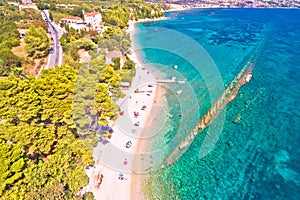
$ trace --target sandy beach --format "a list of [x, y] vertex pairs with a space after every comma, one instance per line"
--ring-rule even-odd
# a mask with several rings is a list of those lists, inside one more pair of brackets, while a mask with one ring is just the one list
[[[136, 63], [136, 75], [132, 81], [131, 86], [128, 90], [123, 91], [127, 96], [116, 103], [120, 106], [120, 116], [115, 122], [111, 122], [110, 126], [113, 130], [112, 136], [107, 144], [99, 143], [94, 150], [95, 165], [86, 170], [89, 180], [89, 184], [82, 190], [85, 192], [93, 192], [95, 199], [108, 200], [112, 200], [119, 199], [123, 200], [140, 199], [142, 193], [140, 180], [146, 170], [148, 161], [143, 162], [143, 167], [136, 161], [144, 160], [142, 156], [150, 144], [148, 140], [143, 139], [149, 131], [144, 131], [151, 125], [154, 115], [158, 113], [157, 105], [162, 102], [163, 91], [161, 87], [156, 83], [156, 79], [152, 73], [143, 65], [134, 50], [136, 48], [132, 42], [132, 51], [129, 56], [132, 61]], [[134, 29], [136, 22], [131, 21], [128, 30], [132, 38], [134, 33]], [[156, 109], [152, 109], [155, 104]]]

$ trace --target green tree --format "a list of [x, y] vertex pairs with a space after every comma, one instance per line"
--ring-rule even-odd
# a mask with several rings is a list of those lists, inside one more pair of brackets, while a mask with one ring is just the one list
[[26, 36], [24, 37], [25, 47], [28, 54], [34, 58], [40, 58], [46, 56], [51, 45], [50, 40], [45, 30], [40, 27], [35, 28], [34, 26], [30, 26], [29, 30], [26, 32]]
[[0, 52], [0, 75], [5, 76], [10, 75], [8, 74], [13, 73], [17, 75], [20, 75], [22, 71], [21, 66], [21, 59], [14, 54], [11, 50], [7, 49], [1, 49]]
[[[16, 39], [20, 39], [19, 38], [20, 35], [16, 25], [14, 22], [15, 21], [8, 20], [4, 20], [6, 21], [1, 20], [0, 23], [1, 23], [0, 32], [0, 41], [1, 43], [6, 40]], [[20, 45], [19, 44], [19, 43], [15, 45], [16, 46]]]
[[74, 123], [72, 117], [71, 109], [72, 101], [72, 96], [74, 85], [75, 76], [76, 71], [68, 66], [63, 66], [61, 67], [57, 67], [54, 69], [50, 69], [42, 72], [40, 78], [36, 80], [34, 87], [35, 90], [41, 100], [41, 108], [42, 110], [40, 114], [42, 120], [44, 121], [51, 120], [52, 123], [63, 123], [71, 127], [74, 127]]
[[124, 65], [123, 69], [129, 69], [130, 70], [134, 68], [135, 66], [134, 62], [130, 60], [129, 61], [128, 57]]
[[106, 83], [110, 86], [108, 87], [111, 88], [116, 87], [120, 85], [120, 81], [121, 79], [119, 75], [115, 73], [114, 69], [112, 68], [114, 67], [108, 66], [103, 70], [103, 71], [100, 77], [100, 82], [105, 83]]
[[82, 7], [75, 7], [72, 12], [72, 16], [75, 16], [82, 17]]
[[109, 91], [107, 85], [103, 83], [99, 83], [96, 88], [95, 101], [95, 107], [98, 114], [99, 112], [99, 118], [98, 120], [99, 124], [103, 125], [107, 124], [107, 120], [108, 118], [112, 118], [115, 114], [114, 112], [116, 108], [116, 106], [112, 100], [109, 94]]
[[92, 192], [87, 192], [83, 195], [83, 199], [86, 200], [94, 200], [94, 196]]
[[119, 86], [120, 86], [120, 83], [121, 79], [120, 75], [116, 73], [113, 67], [109, 66], [108, 66], [104, 68], [100, 76], [100, 83], [103, 83], [107, 84], [108, 88], [112, 95], [113, 96], [111, 97], [116, 99], [121, 97], [124, 95], [121, 90]]
[[50, 2], [49, 10], [50, 9], [52, 11], [56, 11], [56, 4], [52, 2]]
[[38, 8], [38, 9], [42, 10], [45, 9], [49, 9], [50, 7], [48, 3], [46, 2], [37, 2], [37, 4], [36, 4]]
[[1, 23], [0, 30], [0, 75], [3, 76], [7, 76], [11, 73], [18, 75], [22, 74], [21, 73], [21, 67], [22, 63], [20, 58], [19, 58], [11, 51], [12, 47], [16, 47], [20, 44], [20, 40], [19, 39], [20, 35], [19, 31], [18, 31], [15, 23], [9, 20], [3, 22], [0, 18], [0, 25]]
[[130, 15], [130, 11], [127, 7], [118, 5], [112, 8], [111, 9], [104, 12], [103, 11], [102, 17], [103, 15], [103, 21], [109, 24], [120, 27], [122, 29], [128, 26], [128, 22]]
[[88, 146], [80, 139], [74, 123], [72, 112], [72, 98], [76, 73], [74, 69], [68, 66], [64, 66], [43, 71], [39, 78], [29, 77], [20, 78], [10, 75], [5, 79], [0, 79], [0, 162], [2, 162], [0, 169], [0, 178], [1, 196], [5, 199], [74, 199], [81, 186], [86, 185], [88, 181], [84, 168], [93, 162], [91, 154], [91, 146]]
[[97, 35], [96, 36], [92, 38], [93, 42], [94, 42], [99, 45], [100, 44], [104, 42], [104, 38], [99, 34]]
[[12, 185], [23, 177], [23, 173], [22, 171], [26, 164], [26, 160], [23, 152], [21, 149], [21, 145], [18, 145], [11, 142], [0, 139], [0, 163], [1, 161], [0, 170], [0, 194], [1, 196], [6, 189], [6, 188]]
[[111, 36], [119, 34], [121, 32], [120, 28], [111, 26], [109, 26], [104, 30], [103, 35], [103, 37], [106, 39], [110, 39]]
[[126, 39], [123, 39], [121, 42], [120, 49], [122, 53], [123, 54], [129, 50], [131, 46], [131, 41]]
[[120, 69], [120, 58], [112, 58], [112, 60], [114, 64], [113, 65], [113, 69], [116, 70]]
[[81, 38], [77, 40], [74, 43], [74, 44], [78, 49], [80, 48], [84, 48], [85, 50], [89, 50], [96, 49], [98, 47], [91, 39], [87, 38]]

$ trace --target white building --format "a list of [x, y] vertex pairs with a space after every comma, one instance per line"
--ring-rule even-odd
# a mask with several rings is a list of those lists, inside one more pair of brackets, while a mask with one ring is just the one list
[[33, 4], [31, 0], [22, 0], [22, 4], [19, 5], [19, 10], [31, 8], [32, 9], [38, 10], [38, 8], [34, 2]]
[[100, 24], [102, 21], [102, 17], [101, 13], [98, 12], [84, 13], [84, 10], [83, 12], [84, 20], [83, 20], [79, 17], [71, 16], [63, 18], [60, 21], [61, 24], [65, 24], [69, 26], [70, 28], [74, 28], [76, 30], [80, 30], [84, 29], [87, 30], [91, 30], [98, 31], [99, 33], [103, 32], [104, 28], [104, 26]]
[[92, 12], [90, 13], [85, 13], [83, 14], [84, 18], [84, 20], [87, 24], [89, 29], [90, 28], [92, 30], [102, 31], [104, 27], [99, 24], [102, 22], [102, 17], [101, 13], [97, 12]]
[[72, 23], [81, 23], [84, 21], [79, 17], [74, 16], [70, 16], [68, 17], [62, 18], [60, 22], [63, 23], [69, 24]]
[[61, 24], [65, 24], [69, 26], [69, 28], [74, 28], [76, 30], [86, 29], [87, 27], [87, 23], [84, 22], [80, 17], [70, 16], [68, 17], [62, 18], [60, 21]]

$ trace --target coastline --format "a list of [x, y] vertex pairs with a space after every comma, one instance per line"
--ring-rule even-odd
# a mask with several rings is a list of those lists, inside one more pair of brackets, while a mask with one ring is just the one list
[[149, 170], [153, 165], [153, 159], [151, 153], [151, 149], [153, 140], [147, 140], [148, 137], [153, 134], [151, 130], [158, 125], [156, 122], [160, 115], [162, 106], [165, 105], [166, 99], [164, 96], [165, 92], [163, 88], [160, 84], [156, 84], [156, 91], [152, 107], [148, 116], [145, 122], [145, 128], [142, 132], [137, 144], [136, 151], [138, 153], [133, 162], [133, 168], [135, 169], [142, 170], [137, 173], [132, 173], [131, 192], [131, 199], [148, 199], [144, 191], [144, 185], [145, 181], [149, 178]]
[[[139, 23], [148, 22], [152, 22], [159, 21], [168, 20], [172, 18], [168, 17], [162, 16], [164, 17], [154, 18], [149, 18], [134, 20], [130, 20], [129, 23], [129, 27], [131, 23], [135, 24]], [[133, 29], [135, 28], [133, 27], [132, 27]], [[130, 30], [130, 27], [129, 28]]]
[[[240, 171], [247, 170], [249, 166], [241, 162], [234, 167], [236, 168], [231, 168], [230, 162], [223, 166], [218, 165], [218, 162], [212, 162], [210, 158], [206, 161], [211, 163], [211, 165], [205, 165], [206, 160], [197, 160], [198, 156], [193, 152], [195, 151], [190, 151], [190, 154], [185, 154], [186, 162], [178, 163], [178, 168], [171, 168], [169, 173], [165, 171], [166, 176], [157, 176], [160, 178], [157, 180], [154, 179], [152, 187], [155, 189], [150, 192], [155, 191], [155, 193], [160, 195], [159, 191], [166, 192], [175, 193], [176, 190], [171, 190], [168, 186], [165, 191], [163, 185], [171, 185], [167, 181], [166, 177], [171, 177], [170, 180], [174, 182], [177, 187], [181, 190], [179, 194], [183, 194], [187, 197], [194, 197], [198, 195], [199, 199], [202, 195], [203, 199], [205, 197], [209, 198], [219, 196], [220, 198], [228, 196], [227, 194], [233, 194], [231, 188], [234, 188], [234, 191], [241, 189], [241, 185], [233, 185], [233, 187], [225, 187], [232, 184], [229, 184], [233, 182], [224, 182], [225, 184], [223, 188], [217, 188], [218, 184], [223, 182], [222, 177], [223, 174], [230, 176], [234, 173], [236, 173], [235, 169], [239, 169]], [[143, 192], [142, 183], [143, 181], [142, 176], [137, 176], [131, 173], [130, 190], [131, 194], [130, 194], [129, 198], [134, 199], [143, 199]], [[246, 158], [248, 157], [250, 158], [254, 157], [248, 152], [252, 152], [253, 146], [250, 145], [249, 150], [244, 152], [242, 147], [239, 146], [234, 148], [232, 146], [232, 154], [228, 154], [228, 160], [235, 161], [236, 155], [241, 155]], [[229, 137], [234, 143], [239, 144], [245, 142], [245, 137], [237, 137], [237, 134], [233, 134]], [[231, 130], [236, 130], [232, 133], [239, 133], [238, 131], [240, 127], [235, 124], [237, 123], [231, 123], [230, 126], [226, 127], [226, 133]], [[203, 186], [203, 191], [202, 189], [200, 194], [198, 190], [191, 190], [189, 183], [198, 183], [193, 185], [199, 186], [196, 184]], [[262, 138], [263, 129], [261, 133], [258, 125], [256, 128], [257, 130], [256, 134], [258, 141]], [[210, 187], [210, 185], [204, 184], [208, 181], [215, 178], [221, 181], [213, 182], [214, 187]], [[263, 161], [257, 161], [257, 159], [253, 158], [255, 162], [255, 166], [261, 166], [261, 164], [270, 164]], [[252, 87], [246, 90], [245, 89], [245, 94], [249, 94], [253, 93], [254, 89], [252, 88], [256, 84], [248, 86]], [[241, 95], [241, 102], [245, 102], [249, 101], [249, 96]], [[248, 113], [244, 113], [244, 119], [243, 117], [244, 122], [252, 122], [251, 118], [246, 118]], [[245, 184], [249, 184], [249, 185], [253, 186], [253, 181], [245, 178]], [[244, 106], [245, 105], [237, 103], [238, 107], [237, 110], [243, 110]], [[220, 152], [220, 155], [223, 155], [223, 149], [217, 147], [216, 151]], [[136, 153], [138, 148], [140, 145], [141, 140], [139, 138], [138, 143], [135, 149]], [[245, 133], [252, 133], [249, 128], [245, 127]], [[259, 172], [254, 171], [254, 175], [259, 177]], [[199, 171], [199, 166], [202, 167], [204, 166], [203, 170]], [[193, 160], [198, 162], [189, 162], [189, 158]], [[110, 192], [115, 192], [114, 189], [116, 188], [111, 188]], [[227, 24], [220, 20], [220, 24]], [[274, 70], [269, 67], [267, 67], [269, 71]], [[254, 180], [258, 182], [261, 180], [259, 178]], [[247, 195], [246, 190], [243, 194]], [[279, 49], [279, 46], [273, 50]], [[259, 106], [258, 108], [263, 108], [263, 106]], [[254, 118], [259, 115], [253, 115]], [[278, 74], [280, 74], [280, 70], [278, 70]], [[253, 123], [253, 127], [255, 127], [255, 123]], [[135, 161], [133, 161], [133, 165], [135, 165]], [[238, 122], [243, 124], [243, 121]], [[287, 42], [286, 47], [289, 46]], [[170, 196], [166, 196], [171, 198], [171, 193]], [[230, 18], [231, 20], [236, 18]], [[274, 32], [275, 34], [280, 32]], [[160, 179], [163, 182], [159, 182]], [[180, 182], [184, 180], [186, 182]], [[273, 55], [269, 58], [274, 57]], [[261, 112], [260, 114], [265, 114]], [[247, 23], [247, 20], [244, 21]], [[274, 77], [274, 79], [278, 77]], [[264, 93], [264, 89], [262, 92]], [[289, 91], [292, 92], [293, 90]], [[244, 179], [240, 180], [243, 181]], [[186, 183], [188, 184], [181, 184]], [[235, 117], [235, 115], [232, 116]], [[191, 181], [188, 180], [191, 179]]]
[[167, 12], [182, 11], [188, 10], [191, 9], [196, 8], [198, 7], [193, 7], [189, 5], [173, 4], [169, 3], [166, 5], [170, 6], [170, 9], [164, 11]]
[[[94, 148], [93, 152], [96, 164], [85, 171], [89, 177], [89, 184], [83, 188], [83, 192], [93, 192], [95, 199], [122, 199], [126, 200], [137, 199], [143, 194], [141, 178], [146, 176], [139, 173], [148, 167], [147, 162], [143, 162], [142, 166], [140, 166], [143, 152], [147, 152], [151, 145], [148, 140], [143, 140], [144, 134], [147, 134], [147, 128], [152, 122], [150, 117], [155, 117], [158, 111], [152, 110], [153, 106], [163, 102], [160, 100], [163, 95], [163, 90], [156, 82], [156, 78], [141, 61], [137, 52], [132, 51], [128, 57], [136, 64], [136, 74], [132, 81], [131, 87], [123, 92], [127, 95], [116, 103], [120, 106], [120, 111], [124, 111], [115, 122], [109, 124], [114, 131], [108, 144], [103, 144], [99, 142], [97, 147]], [[131, 21], [128, 30], [131, 38], [134, 37], [136, 23], [152, 21], [157, 21], [152, 19], [146, 19], [135, 22]], [[132, 146], [128, 148], [125, 146], [128, 141], [132, 142]], [[132, 39], [132, 48], [136, 47], [134, 39]], [[138, 116], [134, 116], [135, 111], [139, 113]], [[159, 20], [165, 20], [168, 18], [158, 19]], [[146, 105], [145, 109], [140, 108]], [[138, 126], [134, 125], [139, 122]], [[121, 180], [119, 175], [122, 174]]]
[[[151, 140], [147, 140], [147, 137], [152, 134], [149, 132], [154, 125], [155, 127], [155, 121], [158, 116], [160, 116], [160, 109], [164, 104], [166, 100], [164, 97], [165, 92], [160, 84], [156, 83], [153, 86], [155, 87], [155, 91], [154, 98], [150, 107], [149, 108], [150, 110], [145, 120], [144, 129], [141, 133], [140, 137], [137, 142], [137, 145], [135, 151], [137, 156], [134, 158], [133, 165], [133, 170], [140, 170], [142, 169], [146, 171], [151, 164], [152, 160], [148, 156], [152, 156], [148, 153], [151, 148]], [[148, 22], [152, 21], [167, 20], [171, 18], [165, 17], [166, 18], [148, 19], [140, 20], [136, 22], [131, 21], [129, 29], [131, 38], [133, 51], [130, 58], [136, 63], [137, 68], [142, 67], [146, 69], [156, 80], [158, 78], [156, 73], [147, 67], [143, 65], [142, 61], [139, 55], [135, 50], [138, 46], [135, 41], [134, 36], [136, 32], [136, 25], [141, 22]], [[131, 199], [147, 199], [147, 198], [144, 192], [143, 184], [149, 176], [148, 172], [136, 171], [132, 174], [131, 181], [131, 186], [130, 191], [131, 195]]]
[[[164, 104], [165, 106], [166, 99], [164, 95], [166, 93], [160, 83], [154, 83], [155, 91], [154, 98], [150, 107], [150, 110], [145, 121], [144, 127], [145, 127], [142, 131], [135, 150], [137, 156], [134, 158], [133, 165], [133, 170], [142, 170], [132, 174], [131, 181], [131, 187], [130, 191], [131, 195], [131, 199], [147, 199], [144, 189], [143, 184], [149, 176], [148, 170], [152, 165], [153, 160], [151, 155], [149, 152], [151, 148], [151, 144], [152, 140], [146, 139], [152, 134], [152, 130], [158, 125], [157, 120], [161, 114], [161, 109]], [[137, 68], [142, 67], [146, 69], [156, 80], [160, 78], [158, 74], [147, 66], [143, 63], [139, 54], [136, 50], [138, 46], [134, 37], [136, 30], [136, 26], [138, 23], [165, 20], [169, 20], [169, 17], [163, 17], [165, 18], [147, 19], [141, 20], [137, 22], [131, 20], [129, 28], [132, 44], [133, 51], [132, 52], [132, 57], [130, 57], [136, 64]]]

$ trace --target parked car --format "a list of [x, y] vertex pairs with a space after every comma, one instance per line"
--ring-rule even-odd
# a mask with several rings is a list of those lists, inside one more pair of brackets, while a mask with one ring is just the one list
[[54, 52], [54, 48], [52, 46], [49, 51], [50, 54]]

